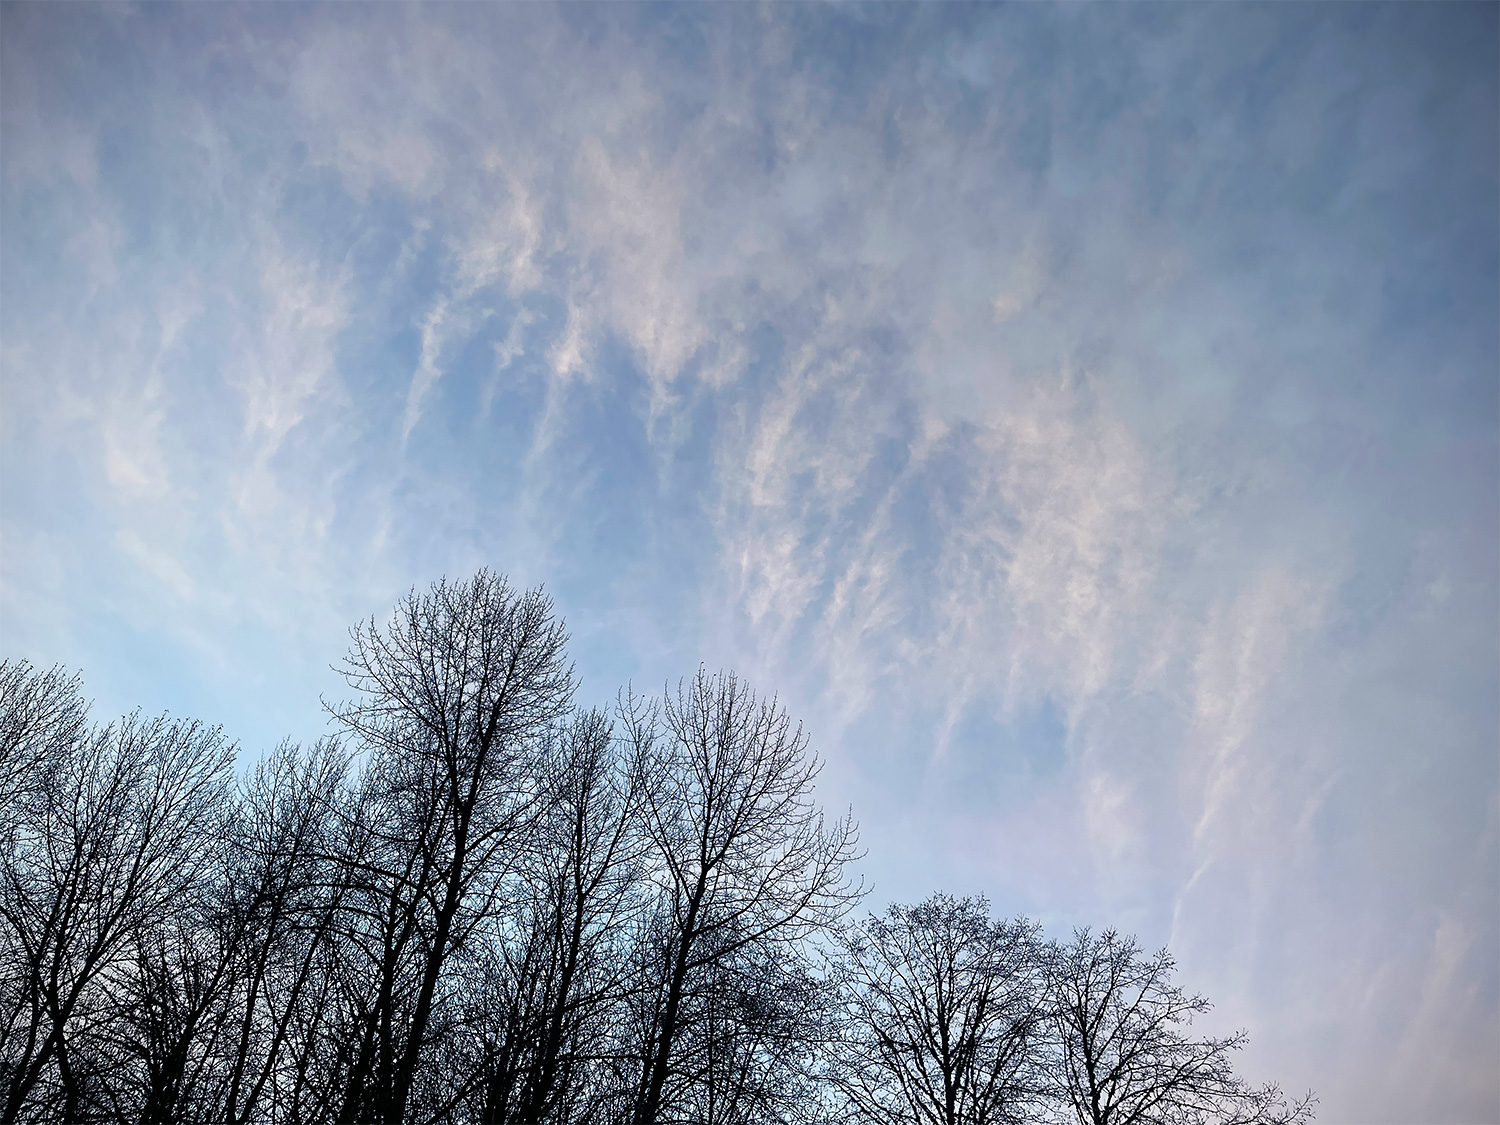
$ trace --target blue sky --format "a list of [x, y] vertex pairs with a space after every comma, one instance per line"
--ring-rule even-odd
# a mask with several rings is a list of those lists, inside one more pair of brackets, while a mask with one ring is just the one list
[[1319, 1092], [1324, 1122], [1492, 1120], [1500, 1105], [1500, 707], [1497, 9], [1493, 5], [763, 7], [5, 6], [0, 268], [0, 623], [5, 654], [80, 669], [101, 713], [168, 709], [222, 722], [250, 758], [283, 737], [315, 738], [350, 623], [385, 611], [407, 587], [488, 565], [548, 587], [568, 620], [586, 701], [723, 666], [780, 695], [828, 760], [821, 793], [861, 819], [877, 900], [977, 891], [1049, 925], [1118, 925], [1177, 952], [1188, 984], [1214, 999], [1213, 1026], [1251, 1031], [1244, 1071]]

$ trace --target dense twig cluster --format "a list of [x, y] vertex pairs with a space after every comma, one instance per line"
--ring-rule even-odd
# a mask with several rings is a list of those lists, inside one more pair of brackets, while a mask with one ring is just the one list
[[546, 597], [484, 573], [404, 598], [388, 625], [357, 628], [344, 669], [355, 699], [332, 709], [344, 733], [308, 748], [284, 744], [236, 780], [233, 748], [215, 728], [167, 718], [90, 726], [77, 679], [15, 663], [0, 664], [0, 1114], [5, 1122], [202, 1122], [337, 1125], [378, 1122], [547, 1122], [607, 1125], [1075, 1121], [1089, 1125], [1296, 1122], [1308, 1109], [1236, 1079], [1227, 1062], [1240, 1039], [1193, 1039], [1188, 1023], [1206, 1004], [1171, 985], [1171, 961], [1106, 932], [1052, 945], [1029, 923], [994, 923], [983, 901], [939, 898], [850, 924], [861, 891], [845, 875], [858, 850], [851, 819], [827, 820], [811, 798], [818, 767], [800, 727], [733, 676], [701, 673], [657, 701], [624, 694], [613, 716], [576, 706], [564, 634]]

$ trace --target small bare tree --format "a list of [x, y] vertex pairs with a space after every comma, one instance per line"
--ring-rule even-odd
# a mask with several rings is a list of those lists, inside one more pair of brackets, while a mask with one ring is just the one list
[[916, 906], [894, 906], [845, 932], [839, 957], [845, 1012], [844, 1034], [829, 1074], [852, 1119], [877, 1125], [1011, 1125], [1035, 1113], [1044, 1096], [1045, 992], [1037, 928], [1026, 922], [992, 922], [986, 900], [938, 895]]
[[821, 1066], [830, 1043], [834, 1007], [825, 982], [814, 973], [808, 949], [779, 948], [774, 965], [759, 960], [765, 951], [752, 945], [712, 963], [695, 988], [680, 1030], [676, 1077], [680, 1090], [675, 1118], [708, 1125], [787, 1125], [825, 1121]]
[[1231, 1055], [1246, 1042], [1244, 1032], [1221, 1038], [1192, 1036], [1191, 1021], [1211, 1007], [1205, 998], [1187, 994], [1171, 981], [1175, 964], [1167, 950], [1147, 956], [1133, 938], [1123, 938], [1108, 930], [1095, 934], [1086, 929], [1076, 931], [1072, 942], [1053, 951], [1048, 965], [1057, 1042], [1056, 1083], [1062, 1097], [1079, 1125], [1297, 1125], [1311, 1119], [1311, 1097], [1288, 1103], [1277, 1086], [1252, 1087], [1233, 1072]]

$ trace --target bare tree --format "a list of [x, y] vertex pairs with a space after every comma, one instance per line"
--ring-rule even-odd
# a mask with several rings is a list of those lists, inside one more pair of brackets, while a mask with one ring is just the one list
[[338, 873], [324, 861], [331, 809], [346, 768], [346, 759], [335, 743], [324, 742], [307, 752], [287, 743], [260, 761], [216, 832], [215, 860], [199, 884], [174, 900], [171, 909], [132, 937], [129, 969], [116, 978], [112, 990], [116, 1010], [107, 1030], [111, 1068], [101, 1081], [116, 1117], [150, 1122], [254, 1120], [277, 1075], [305, 1046], [296, 1035], [298, 1011], [314, 988], [318, 957], [330, 934], [340, 892]]
[[104, 1040], [108, 1070], [96, 1079], [115, 1118], [137, 1117], [143, 1124], [164, 1125], [185, 1120], [206, 1120], [218, 1117], [222, 1083], [221, 1050], [231, 1014], [228, 1002], [234, 967], [230, 932], [213, 917], [215, 904], [208, 895], [193, 895], [198, 901], [175, 903], [171, 914], [133, 937], [129, 966], [112, 982], [113, 1018], [94, 1029], [94, 1038]]
[[254, 1120], [267, 1097], [274, 1096], [276, 1077], [315, 1050], [302, 1031], [319, 1022], [307, 1008], [320, 991], [319, 973], [348, 884], [347, 872], [337, 860], [335, 812], [348, 765], [347, 755], [336, 741], [324, 740], [308, 751], [286, 742], [261, 761], [240, 794], [218, 928], [227, 938], [232, 980], [223, 1041], [221, 1087], [214, 1101], [215, 1116], [233, 1125]]
[[420, 1060], [432, 1042], [445, 971], [479, 925], [495, 913], [503, 881], [524, 851], [547, 789], [534, 761], [545, 734], [570, 708], [574, 681], [562, 655], [566, 635], [541, 591], [516, 593], [502, 577], [483, 571], [466, 583], [441, 582], [402, 601], [388, 626], [357, 629], [344, 672], [360, 698], [333, 711], [368, 755], [349, 826], [351, 884], [343, 939], [345, 1007], [349, 1013], [342, 1122], [405, 1120]]
[[77, 676], [69, 677], [58, 667], [41, 673], [25, 661], [0, 661], [0, 855], [4, 862], [3, 904], [15, 913], [6, 912], [0, 932], [0, 1099], [7, 1099], [22, 1063], [21, 1036], [28, 1030], [30, 1011], [36, 1003], [37, 976], [29, 970], [27, 953], [15, 926], [22, 913], [10, 872], [23, 866], [37, 844], [33, 833], [26, 831], [47, 779], [86, 736], [87, 717]]
[[599, 711], [584, 711], [561, 729], [547, 758], [552, 781], [545, 812], [538, 822], [535, 845], [520, 873], [517, 896], [479, 970], [472, 1021], [481, 1036], [478, 1116], [485, 1122], [583, 1121], [597, 1115], [610, 1092], [605, 1067], [609, 1024], [624, 990], [628, 938], [644, 900], [639, 774], [612, 735], [611, 722]]
[[697, 1078], [683, 1054], [684, 1026], [699, 1018], [720, 969], [742, 955], [774, 972], [781, 958], [837, 922], [856, 902], [860, 892], [845, 881], [844, 867], [856, 858], [857, 832], [849, 817], [828, 824], [810, 798], [820, 764], [808, 751], [806, 736], [773, 700], [759, 700], [733, 675], [700, 672], [656, 711], [627, 706], [625, 724], [642, 750], [644, 816], [662, 884], [660, 903], [643, 945], [645, 969], [659, 983], [647, 992], [638, 1027], [641, 1066], [632, 1115], [635, 1125], [652, 1125], [673, 1117], [668, 1102]]
[[680, 1092], [670, 1103], [679, 1106], [677, 1118], [705, 1125], [785, 1125], [826, 1121], [821, 1066], [832, 1038], [833, 1006], [827, 984], [814, 973], [807, 950], [780, 947], [774, 965], [761, 960], [766, 951], [752, 944], [709, 965], [686, 1006], [690, 1015], [681, 1022], [675, 1078]]
[[1134, 940], [1107, 930], [1096, 935], [1085, 928], [1051, 955], [1049, 967], [1058, 1049], [1056, 1077], [1061, 1094], [1079, 1125], [1296, 1125], [1311, 1118], [1311, 1097], [1288, 1103], [1277, 1086], [1251, 1087], [1233, 1072], [1231, 1055], [1245, 1043], [1244, 1032], [1221, 1038], [1192, 1036], [1190, 1023], [1211, 1007], [1206, 999], [1183, 992], [1172, 980], [1174, 961], [1165, 950], [1147, 956]]
[[33, 1116], [74, 1120], [91, 1111], [91, 1073], [102, 1069], [97, 1032], [116, 1008], [118, 977], [131, 963], [135, 939], [187, 897], [214, 859], [234, 749], [217, 730], [197, 723], [132, 717], [56, 747], [36, 781], [9, 804], [14, 826], [4, 857], [0, 912], [5, 927], [0, 974], [13, 983], [5, 995], [3, 1116], [7, 1123]]
[[853, 1119], [878, 1125], [917, 1122], [933, 1125], [1010, 1125], [1036, 1113], [1044, 1093], [1042, 1075], [1045, 1047], [1045, 986], [1035, 925], [992, 921], [986, 900], [938, 895], [916, 906], [894, 906], [845, 932], [840, 959], [845, 1011], [844, 1037], [829, 1074]]

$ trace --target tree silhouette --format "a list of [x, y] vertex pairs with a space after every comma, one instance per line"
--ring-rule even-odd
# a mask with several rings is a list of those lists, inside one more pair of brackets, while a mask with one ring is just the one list
[[686, 1033], [709, 1017], [719, 977], [739, 957], [771, 972], [803, 942], [832, 925], [854, 905], [860, 893], [845, 882], [845, 867], [856, 858], [857, 834], [850, 818], [828, 823], [810, 798], [820, 765], [809, 753], [805, 734], [773, 700], [760, 700], [734, 676], [700, 673], [665, 699], [659, 712], [629, 711], [628, 724], [639, 753], [644, 818], [662, 888], [644, 967], [660, 981], [642, 1025], [642, 1069], [632, 1117], [636, 1125], [655, 1125], [704, 1080], [704, 1064], [685, 1051]]
[[993, 920], [985, 900], [938, 896], [849, 923], [863, 890], [848, 877], [859, 851], [852, 818], [827, 819], [813, 797], [820, 766], [800, 725], [732, 674], [703, 670], [655, 699], [624, 692], [612, 714], [577, 706], [564, 629], [546, 595], [485, 572], [403, 597], [388, 622], [357, 627], [343, 670], [353, 697], [329, 706], [341, 733], [308, 747], [283, 742], [234, 778], [235, 748], [219, 730], [190, 720], [137, 715], [92, 727], [76, 676], [0, 662], [0, 1122], [459, 1125], [1020, 1125], [1302, 1125], [1312, 1105], [1238, 1079], [1230, 1064], [1244, 1037], [1196, 1038], [1190, 1023], [1208, 1004], [1172, 984], [1172, 960], [1107, 931], [1052, 945], [1032, 922]]
[[[86, 733], [68, 718], [36, 724], [8, 713], [0, 727], [44, 732], [40, 743], [21, 740], [17, 755], [29, 774], [9, 788], [0, 917], [3, 921], [4, 1026], [0, 1038], [4, 1054], [4, 1121], [49, 1116], [70, 1120], [107, 1110], [108, 1028], [130, 1004], [131, 977], [168, 917], [191, 924], [200, 886], [222, 856], [219, 844], [234, 750], [217, 730], [195, 722], [133, 717]], [[40, 693], [60, 693], [40, 714], [72, 716], [71, 681], [22, 681], [13, 697], [34, 708]]]
[[536, 765], [550, 726], [568, 714], [574, 683], [564, 655], [565, 633], [541, 591], [515, 593], [501, 577], [482, 571], [467, 583], [438, 583], [429, 593], [408, 595], [384, 630], [371, 623], [353, 633], [354, 644], [343, 670], [358, 697], [333, 711], [369, 757], [349, 817], [352, 890], [343, 942], [347, 1007], [354, 1016], [342, 1125], [367, 1119], [404, 1121], [422, 1056], [438, 1026], [446, 1029], [451, 1012], [434, 1013], [449, 995], [440, 985], [449, 962], [498, 908], [505, 880], [520, 861], [548, 790]]
[[992, 922], [986, 901], [938, 895], [916, 906], [894, 906], [848, 931], [840, 944], [846, 1031], [832, 1076], [852, 1118], [878, 1125], [917, 1122], [939, 1125], [1011, 1125], [1037, 1110], [1044, 1094], [1046, 992], [1038, 930], [1031, 924]]
[[1245, 1043], [1244, 1033], [1222, 1038], [1192, 1036], [1192, 1019], [1210, 1008], [1206, 998], [1186, 994], [1171, 981], [1175, 962], [1165, 950], [1147, 956], [1134, 940], [1108, 930], [1095, 934], [1085, 928], [1075, 932], [1072, 942], [1053, 950], [1047, 962], [1059, 1050], [1055, 1076], [1062, 1095], [1079, 1125], [1293, 1125], [1311, 1117], [1310, 1099], [1287, 1103], [1276, 1086], [1252, 1087], [1233, 1073], [1231, 1055]]

